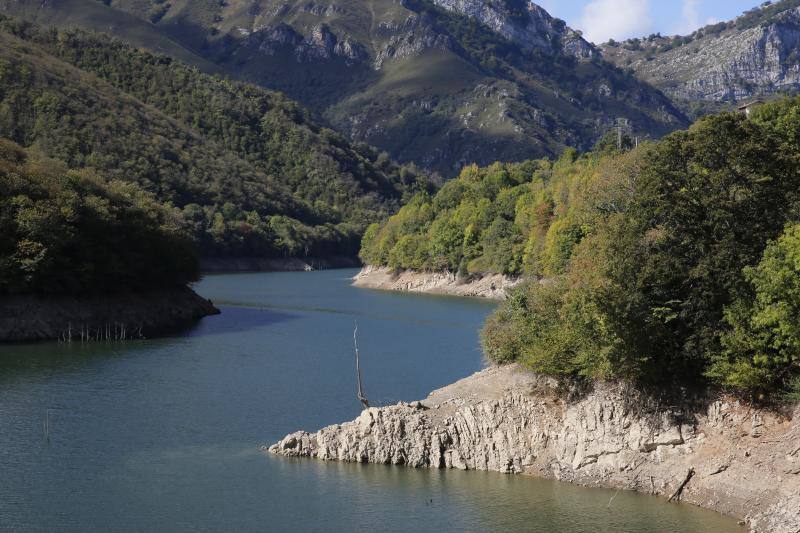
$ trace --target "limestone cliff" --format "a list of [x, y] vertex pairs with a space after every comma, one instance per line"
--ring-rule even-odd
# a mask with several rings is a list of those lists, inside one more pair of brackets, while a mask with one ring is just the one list
[[619, 43], [606, 44], [602, 48], [603, 56], [621, 67], [633, 70], [639, 78], [659, 88], [674, 100], [688, 106], [693, 102], [735, 102], [780, 92], [793, 92], [800, 89], [800, 9], [795, 1], [784, 1], [749, 14], [734, 21], [704, 28], [688, 37], [664, 37], [658, 36]]
[[289, 435], [268, 449], [275, 454], [333, 460], [402, 465], [418, 468], [455, 468], [531, 474], [592, 486], [616, 487], [666, 496], [672, 495], [688, 477], [689, 481], [676, 498], [746, 520], [754, 531], [798, 532], [800, 522], [800, 408], [789, 414], [756, 409], [729, 398], [711, 398], [679, 409], [643, 395], [623, 385], [598, 384], [590, 391], [568, 395], [559, 392], [556, 382], [531, 374], [516, 366], [490, 368], [433, 393], [423, 401], [365, 410], [356, 420], [312, 433], [302, 431]]
[[595, 56], [596, 51], [593, 45], [584, 40], [581, 35], [570, 28], [562, 21], [553, 17], [541, 7], [532, 2], [508, 0], [501, 2], [488, 2], [484, 0], [433, 0], [434, 4], [445, 9], [479, 21], [509, 40], [530, 49], [535, 48], [547, 52], [559, 51], [584, 60]]

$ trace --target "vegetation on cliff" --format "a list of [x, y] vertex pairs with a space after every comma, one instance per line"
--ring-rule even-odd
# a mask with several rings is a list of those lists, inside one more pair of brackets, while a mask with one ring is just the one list
[[640, 79], [663, 91], [678, 106], [692, 118], [732, 108], [735, 103], [755, 98], [764, 98], [776, 94], [795, 94], [800, 86], [800, 78], [797, 73], [800, 60], [797, 49], [797, 36], [800, 29], [800, 0], [781, 0], [774, 2], [765, 2], [731, 21], [713, 23], [685, 36], [665, 36], [654, 34], [644, 38], [630, 39], [621, 43], [611, 41], [600, 47], [605, 59], [635, 74]]
[[370, 227], [364, 239], [362, 257], [369, 262], [397, 267], [490, 271], [534, 276], [534, 280], [513, 293], [488, 321], [482, 336], [487, 355], [496, 362], [521, 361], [538, 371], [557, 375], [631, 379], [651, 383], [695, 383], [710, 378], [736, 389], [766, 392], [790, 388], [800, 373], [800, 225], [800, 98], [761, 106], [751, 116], [725, 114], [704, 119], [686, 131], [675, 133], [658, 142], [621, 152], [607, 146], [580, 157], [570, 151], [555, 163], [544, 161], [466, 169], [458, 180], [449, 183], [433, 198], [421, 194], [383, 225]]
[[750, 121], [739, 115], [726, 114], [701, 121], [691, 129], [640, 150], [642, 166], [634, 172], [620, 173], [610, 185], [616, 209], [594, 210], [594, 221], [584, 226], [584, 236], [575, 241], [564, 272], [545, 283], [533, 282], [513, 297], [488, 322], [483, 335], [488, 355], [497, 360], [522, 360], [533, 368], [555, 374], [634, 379], [654, 383], [696, 383], [703, 375], [735, 388], [764, 393], [793, 387], [800, 372], [800, 320], [797, 284], [800, 279], [797, 231], [800, 218], [800, 99], [763, 106]]
[[305, 110], [280, 95], [251, 85], [211, 76], [167, 58], [139, 51], [109, 37], [77, 31], [47, 30], [0, 16], [0, 135], [65, 162], [71, 169], [94, 168], [107, 178], [136, 183], [163, 202], [175, 205], [188, 233], [205, 255], [301, 256], [357, 253], [359, 237], [368, 224], [395, 211], [409, 191], [427, 187], [412, 168], [399, 166], [366, 145], [352, 145], [341, 136], [316, 124]]
[[198, 278], [198, 265], [191, 242], [185, 237], [179, 211], [162, 204], [135, 184], [118, 180], [108, 180], [93, 170], [71, 170], [62, 162], [40, 157], [7, 140], [0, 139], [0, 295], [30, 294], [45, 295], [90, 295], [182, 287]]

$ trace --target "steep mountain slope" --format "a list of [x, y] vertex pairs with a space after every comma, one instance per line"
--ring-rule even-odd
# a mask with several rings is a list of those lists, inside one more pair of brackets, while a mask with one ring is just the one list
[[162, 56], [142, 53], [107, 37], [74, 31], [60, 33], [0, 17], [0, 135], [48, 156], [60, 159], [73, 168], [94, 167], [109, 178], [135, 182], [180, 209], [183, 225], [205, 254], [277, 256], [354, 253], [366, 225], [391, 213], [418, 184], [416, 175], [366, 147], [353, 147], [341, 136], [314, 123], [303, 109], [277, 94], [252, 86], [206, 75]]
[[220, 68], [212, 64], [168, 36], [150, 23], [134, 15], [110, 9], [105, 2], [81, 0], [52, 0], [44, 1], [12, 0], [0, 0], [0, 12], [27, 19], [43, 25], [65, 27], [79, 27], [89, 30], [107, 33], [134, 45], [144, 47], [154, 52], [164, 54], [197, 67], [206, 72], [220, 72]]
[[[133, 15], [233, 75], [282, 92], [306, 104], [340, 132], [383, 149], [402, 161], [412, 161], [452, 177], [464, 164], [523, 159], [559, 153], [567, 145], [586, 149], [621, 119], [639, 136], [657, 136], [687, 124], [684, 116], [660, 92], [600, 59], [594, 47], [539, 7], [523, 0], [322, 0], [318, 1], [234, 0], [223, 2], [208, 0], [110, 0], [106, 9], [126, 17]], [[5, 8], [18, 13], [20, 5], [35, 3], [39, 9], [74, 12], [74, 0], [43, 4], [18, 0]]]
[[605, 58], [624, 68], [632, 69], [639, 78], [661, 89], [689, 112], [694, 113], [717, 109], [725, 104], [777, 93], [793, 92], [800, 89], [800, 0], [784, 0], [753, 9], [735, 20], [705, 27], [686, 37], [663, 37], [659, 35], [617, 43], [607, 43], [601, 47]]

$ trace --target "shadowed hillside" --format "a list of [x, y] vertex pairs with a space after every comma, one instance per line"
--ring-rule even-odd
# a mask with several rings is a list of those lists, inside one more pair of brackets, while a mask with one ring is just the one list
[[44, 31], [35, 26], [3, 19], [0, 24], [0, 135], [65, 162], [72, 168], [93, 167], [111, 178], [135, 182], [180, 209], [185, 228], [206, 255], [298, 256], [355, 253], [361, 233], [366, 225], [391, 213], [418, 183], [414, 170], [399, 167], [367, 146], [354, 147], [341, 136], [314, 123], [302, 108], [281, 96], [256, 87], [207, 75], [162, 56], [143, 53], [106, 37], [75, 32]]

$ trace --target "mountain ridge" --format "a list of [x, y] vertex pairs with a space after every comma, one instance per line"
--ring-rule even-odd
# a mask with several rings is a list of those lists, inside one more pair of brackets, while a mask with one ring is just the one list
[[800, 90], [800, 0], [783, 0], [775, 3], [768, 3], [747, 12], [734, 20], [709, 25], [687, 36], [664, 37], [657, 34], [641, 39], [631, 39], [621, 43], [609, 42], [600, 47], [604, 57], [622, 68], [630, 69], [642, 80], [660, 89], [690, 115], [698, 115], [723, 109], [737, 102], [779, 94], [792, 93]]
[[[488, 164], [497, 160], [515, 161], [544, 156], [557, 156], [567, 145], [586, 150], [621, 120], [641, 137], [656, 137], [688, 124], [686, 117], [663, 94], [602, 60], [595, 47], [538, 6], [515, 0], [494, 1], [468, 0], [318, 0], [311, 2], [292, 2], [231, 0], [227, 2], [110, 0], [105, 9], [148, 20], [153, 28], [231, 75], [286, 94], [310, 108], [329, 125], [354, 140], [376, 146], [401, 162], [412, 162], [450, 177], [468, 163]], [[74, 13], [79, 0], [62, 0], [40, 8]], [[27, 5], [28, 17], [34, 2], [18, 0], [12, 6]]]

